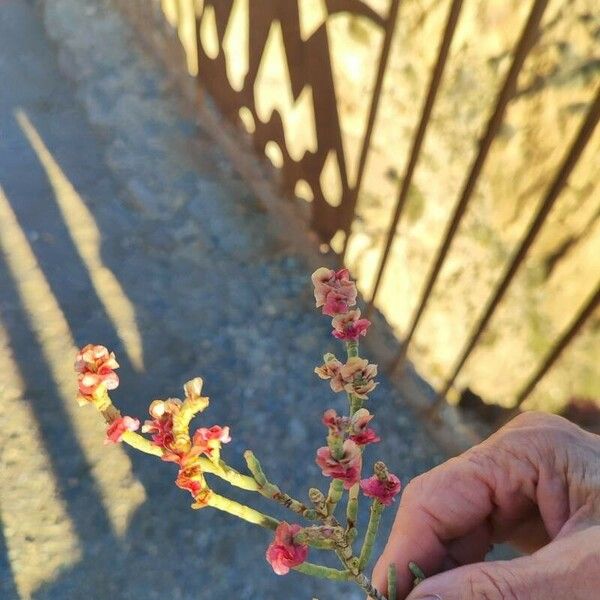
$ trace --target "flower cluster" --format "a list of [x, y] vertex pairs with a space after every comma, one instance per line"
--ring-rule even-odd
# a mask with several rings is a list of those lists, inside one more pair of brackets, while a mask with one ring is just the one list
[[374, 466], [375, 473], [371, 478], [364, 479], [360, 482], [360, 486], [364, 494], [379, 501], [384, 506], [389, 506], [393, 502], [395, 497], [400, 491], [401, 487], [401, 483], [396, 475], [389, 473], [384, 463], [378, 461]]
[[[392, 503], [401, 488], [400, 480], [381, 462], [375, 463], [374, 476], [362, 478], [365, 449], [381, 440], [371, 425], [374, 416], [364, 405], [376, 386], [377, 366], [360, 357], [358, 350], [359, 339], [366, 335], [370, 324], [356, 307], [357, 289], [347, 269], [333, 270], [321, 267], [312, 274], [316, 306], [331, 319], [332, 335], [344, 345], [347, 359], [343, 362], [330, 353], [325, 355], [323, 364], [314, 369], [321, 379], [328, 380], [332, 391], [346, 394], [348, 413], [340, 414], [333, 408], [326, 409], [321, 420], [327, 429], [326, 444], [316, 450], [316, 463], [325, 477], [331, 478], [327, 494], [313, 487], [308, 494], [312, 506], [295, 499], [268, 480], [257, 458], [248, 450], [244, 454], [250, 475], [246, 475], [229, 466], [221, 457], [222, 445], [231, 442], [229, 426], [215, 425], [190, 429], [191, 420], [208, 406], [210, 400], [202, 395], [203, 380], [198, 377], [184, 384], [184, 399], [174, 398], [155, 400], [149, 406], [149, 416], [138, 433], [140, 420], [122, 415], [113, 404], [108, 392], [118, 387], [119, 379], [115, 372], [119, 366], [114, 355], [103, 346], [90, 344], [80, 350], [76, 358], [79, 404], [92, 404], [108, 422], [105, 444], [123, 442], [178, 466], [176, 486], [190, 492], [194, 499], [193, 509], [210, 506], [275, 531], [274, 539], [267, 548], [266, 558], [276, 574], [283, 575], [294, 569], [315, 576], [355, 581], [367, 595], [377, 600], [385, 600], [384, 596], [371, 584], [363, 572], [371, 554], [381, 511]], [[307, 526], [277, 520], [233, 499], [222, 496], [207, 485], [206, 474], [218, 477], [243, 490], [258, 493], [313, 523]], [[361, 490], [364, 497], [371, 498], [371, 515], [361, 550], [355, 554], [352, 546], [357, 535], [357, 510]], [[306, 562], [310, 546], [333, 550], [342, 564], [342, 570]], [[336, 518], [336, 506], [347, 495], [345, 523]], [[388, 589], [388, 599], [396, 596], [393, 585]]]
[[327, 353], [324, 357], [324, 363], [313, 370], [322, 379], [329, 380], [331, 389], [335, 392], [344, 392], [355, 395], [359, 398], [363, 400], [367, 399], [369, 393], [373, 391], [378, 384], [373, 380], [377, 374], [377, 365], [368, 363], [368, 360], [357, 357], [349, 357], [346, 363], [342, 363], [332, 354]]
[[206, 502], [210, 493], [206, 485], [202, 468], [198, 457], [204, 456], [212, 460], [218, 460], [220, 456], [221, 444], [231, 442], [229, 427], [214, 426], [198, 428], [190, 438], [188, 430], [189, 421], [194, 414], [203, 410], [208, 404], [208, 399], [201, 395], [202, 379], [196, 378], [184, 384], [185, 401], [175, 398], [153, 401], [149, 408], [149, 413], [152, 418], [146, 421], [142, 428], [142, 432], [151, 434], [152, 443], [162, 449], [161, 457], [164, 461], [175, 462], [180, 467], [176, 482], [177, 486], [190, 492], [196, 501], [196, 505], [200, 506]]
[[317, 307], [322, 307], [323, 314], [331, 316], [347, 312], [349, 307], [356, 305], [357, 291], [355, 283], [350, 280], [350, 275], [348, 269], [341, 269], [336, 271], [322, 267], [314, 272], [311, 277], [314, 287], [314, 294]]
[[119, 366], [114, 354], [101, 345], [87, 344], [77, 354], [75, 362], [75, 369], [78, 374], [78, 403], [82, 406], [94, 401], [99, 396], [103, 395], [106, 391], [116, 389], [119, 383], [119, 379], [115, 371]]
[[375, 417], [365, 408], [360, 408], [350, 417], [338, 416], [337, 412], [333, 409], [326, 410], [323, 416], [322, 422], [328, 427], [330, 434], [340, 436], [345, 433], [349, 433], [349, 438], [358, 445], [362, 446], [374, 443], [379, 442], [380, 438], [372, 428], [368, 427], [369, 422]]

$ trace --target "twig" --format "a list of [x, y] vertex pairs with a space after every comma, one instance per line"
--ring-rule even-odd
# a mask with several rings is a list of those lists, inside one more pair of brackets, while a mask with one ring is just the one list
[[368, 562], [371, 554], [377, 533], [383, 509], [383, 505], [376, 498], [371, 505], [370, 517], [359, 559], [359, 568], [360, 570], [364, 569]]
[[310, 520], [323, 520], [324, 516], [319, 514], [316, 510], [308, 507], [303, 503], [293, 498], [284, 492], [281, 491], [279, 487], [268, 480], [259, 461], [251, 451], [248, 450], [243, 454], [247, 464], [258, 486], [256, 490], [262, 495], [284, 506], [294, 512]]

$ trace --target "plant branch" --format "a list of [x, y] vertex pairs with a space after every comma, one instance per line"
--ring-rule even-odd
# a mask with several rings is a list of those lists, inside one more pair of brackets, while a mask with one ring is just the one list
[[275, 530], [279, 524], [279, 521], [252, 508], [236, 501], [222, 496], [213, 492], [207, 500], [207, 505], [222, 511], [229, 513], [246, 521], [272, 530]]
[[342, 496], [343, 492], [343, 481], [338, 479], [333, 479], [330, 485], [326, 501], [327, 515], [331, 517], [334, 513], [336, 507]]
[[293, 568], [296, 571], [311, 576], [341, 581], [346, 581], [352, 578], [350, 574], [347, 570], [340, 570], [307, 562], [305, 562]]
[[259, 461], [251, 451], [247, 450], [244, 455], [248, 468], [252, 474], [257, 485], [257, 491], [262, 495], [282, 505], [297, 514], [314, 521], [319, 520], [323, 520], [324, 516], [319, 514], [315, 509], [310, 508], [303, 503], [293, 498], [283, 491], [275, 484], [269, 481], [266, 476]]
[[370, 516], [359, 558], [359, 569], [363, 570], [368, 563], [376, 537], [383, 509], [383, 504], [377, 500], [374, 500], [371, 506]]
[[388, 568], [388, 600], [396, 600], [397, 592], [396, 594], [397, 584], [397, 573], [395, 564], [390, 564]]

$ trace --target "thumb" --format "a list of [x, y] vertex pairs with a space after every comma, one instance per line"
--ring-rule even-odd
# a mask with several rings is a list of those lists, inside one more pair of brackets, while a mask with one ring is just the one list
[[543, 600], [560, 600], [566, 598], [561, 591], [553, 590], [547, 581], [542, 581], [540, 576], [535, 575], [536, 569], [532, 566], [530, 556], [509, 561], [504, 561], [480, 563], [457, 568], [427, 579], [417, 586], [406, 600]]

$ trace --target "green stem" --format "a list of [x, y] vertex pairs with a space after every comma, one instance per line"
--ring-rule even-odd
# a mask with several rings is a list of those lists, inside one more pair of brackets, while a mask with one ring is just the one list
[[371, 582], [363, 573], [360, 573], [352, 578], [359, 586], [369, 596], [371, 600], [386, 600], [386, 598], [375, 588]]
[[355, 414], [363, 405], [363, 400], [354, 394], [349, 394], [350, 410], [351, 416]]
[[279, 524], [279, 521], [252, 508], [220, 495], [213, 492], [208, 499], [207, 505], [217, 509], [231, 514], [251, 523], [264, 527], [268, 529], [275, 530]]
[[371, 506], [370, 516], [359, 559], [359, 570], [363, 570], [368, 563], [376, 537], [383, 509], [383, 505], [378, 500], [374, 500]]
[[334, 479], [330, 485], [326, 502], [327, 515], [332, 516], [334, 512], [336, 507], [342, 496], [343, 490], [343, 481], [338, 479]]
[[234, 469], [222, 461], [216, 463], [204, 457], [199, 458], [202, 469], [206, 472], [213, 474], [233, 485], [239, 488], [250, 491], [259, 491], [259, 486], [253, 478], [243, 474]]
[[357, 357], [358, 355], [358, 341], [356, 340], [351, 340], [346, 343], [346, 347], [347, 353], [348, 358]]
[[397, 573], [396, 568], [394, 564], [390, 564], [388, 568], [388, 600], [396, 600], [397, 594]]
[[341, 570], [306, 562], [294, 567], [294, 570], [307, 575], [334, 580], [343, 581], [349, 580], [351, 576], [347, 570]]
[[413, 582], [413, 586], [415, 587], [427, 578], [421, 568], [414, 562], [408, 562], [408, 568], [414, 578]]
[[355, 483], [349, 491], [348, 497], [347, 510], [347, 524], [348, 530], [356, 526], [357, 522], [358, 506], [359, 484]]
[[376, 589], [368, 578], [360, 570], [359, 563], [359, 559], [353, 556], [351, 551], [348, 547], [338, 549], [336, 552], [341, 561], [347, 568], [350, 574], [351, 579], [369, 596], [371, 600], [386, 600], [386, 598]]
[[281, 491], [279, 487], [268, 480], [259, 461], [251, 451], [247, 450], [244, 455], [248, 468], [252, 474], [257, 485], [257, 491], [262, 495], [286, 507], [295, 513], [304, 517], [310, 520], [323, 520], [323, 515], [319, 515], [316, 510], [308, 507], [303, 503], [293, 498], [284, 492]]
[[137, 450], [156, 456], [162, 457], [163, 453], [163, 449], [137, 433], [130, 431], [126, 431], [121, 435], [121, 440]]

